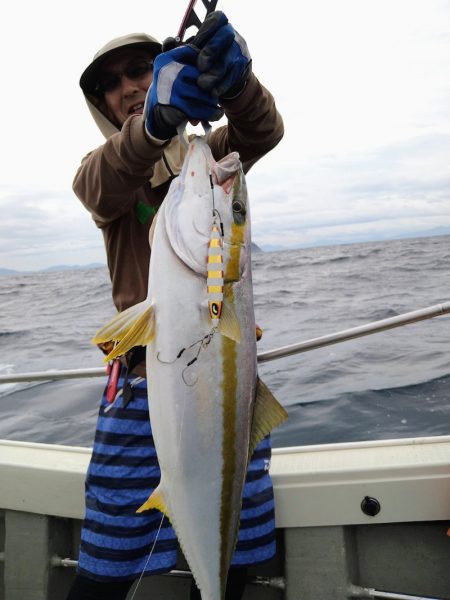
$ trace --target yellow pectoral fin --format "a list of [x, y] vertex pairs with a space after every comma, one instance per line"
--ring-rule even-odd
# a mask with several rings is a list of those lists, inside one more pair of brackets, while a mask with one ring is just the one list
[[118, 314], [107, 324], [97, 332], [92, 341], [95, 344], [101, 343], [112, 340], [119, 342], [114, 349], [104, 360], [105, 363], [124, 354], [136, 345], [144, 346], [150, 343], [154, 336], [155, 324], [154, 309], [152, 305], [145, 301], [126, 310]]
[[261, 440], [265, 437], [276, 427], [285, 421], [288, 417], [288, 413], [275, 398], [270, 390], [259, 377], [257, 382], [255, 406], [253, 416], [252, 427], [249, 450], [249, 458], [252, 455], [254, 450]]
[[219, 332], [223, 335], [233, 340], [238, 343], [240, 343], [241, 336], [240, 331], [240, 325], [233, 304], [233, 292], [231, 286], [226, 285], [224, 291], [225, 292], [219, 324]]
[[165, 501], [163, 495], [162, 491], [160, 490], [160, 486], [158, 486], [143, 505], [137, 509], [136, 513], [140, 513], [149, 510], [153, 509], [157, 509], [170, 519]]

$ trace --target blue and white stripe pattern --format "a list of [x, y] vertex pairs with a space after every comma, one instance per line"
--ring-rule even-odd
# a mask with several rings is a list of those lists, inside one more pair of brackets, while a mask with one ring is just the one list
[[[159, 482], [160, 474], [149, 421], [146, 380], [136, 385], [132, 401], [124, 409], [122, 396], [118, 398], [111, 408], [103, 395], [100, 409], [92, 457], [86, 479], [86, 512], [82, 530], [78, 570], [81, 575], [100, 581], [124, 580], [138, 578], [144, 570], [147, 575], [170, 571], [176, 566], [177, 546], [176, 536], [166, 517], [161, 523], [162, 514], [155, 510], [140, 514], [135, 513]], [[243, 566], [263, 562], [272, 558], [275, 553], [275, 532], [273, 490], [268, 470], [271, 456], [271, 444], [268, 436], [256, 448], [249, 466], [244, 491], [239, 537], [232, 565]], [[119, 388], [123, 385], [124, 369], [119, 380]], [[151, 560], [147, 559], [154, 544]]]

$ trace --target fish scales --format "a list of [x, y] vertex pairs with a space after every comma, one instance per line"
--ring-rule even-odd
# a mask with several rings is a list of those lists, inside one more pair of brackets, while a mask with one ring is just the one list
[[[184, 554], [204, 600], [223, 600], [227, 575], [237, 538], [242, 497], [248, 461], [254, 446], [287, 415], [264, 386], [264, 397], [259, 396], [256, 353], [255, 324], [252, 294], [249, 209], [245, 181], [237, 153], [232, 153], [217, 164], [203, 138], [194, 138], [190, 144], [181, 174], [172, 184], [158, 214], [152, 242], [148, 296], [145, 301], [121, 314], [99, 331], [93, 341], [97, 343], [105, 337], [119, 342], [110, 357], [128, 351], [130, 342], [147, 346], [146, 357], [150, 415], [154, 440], [161, 470], [161, 483], [140, 510], [156, 508], [167, 514], [175, 530]], [[218, 321], [211, 316], [208, 299], [208, 261], [212, 232], [219, 218], [223, 267], [223, 304]]]

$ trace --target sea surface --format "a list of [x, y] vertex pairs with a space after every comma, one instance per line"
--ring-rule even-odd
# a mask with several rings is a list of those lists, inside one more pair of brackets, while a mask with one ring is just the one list
[[[450, 315], [441, 317], [259, 365], [260, 374], [289, 413], [289, 421], [273, 433], [274, 445], [279, 447], [338, 442], [444, 435], [450, 433]], [[441, 303], [450, 301], [450, 236], [432, 237], [253, 254], [254, 295], [256, 319], [265, 332], [257, 350], [262, 352]], [[102, 355], [90, 342], [93, 333], [114, 314], [107, 271], [104, 267], [54, 272], [43, 272], [0, 277], [0, 374], [102, 366]], [[0, 385], [0, 438], [14, 440], [85, 446], [92, 445], [99, 399], [104, 385], [104, 378]]]

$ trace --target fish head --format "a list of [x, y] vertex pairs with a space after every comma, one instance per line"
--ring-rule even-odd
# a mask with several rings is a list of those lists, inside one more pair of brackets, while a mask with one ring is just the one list
[[207, 276], [208, 252], [214, 225], [219, 230], [225, 271], [229, 271], [229, 280], [238, 280], [246, 259], [246, 252], [250, 247], [249, 212], [246, 185], [238, 153], [233, 152], [216, 163], [209, 147], [203, 138], [194, 138], [191, 142], [179, 177], [173, 182], [165, 204], [165, 222], [167, 236], [173, 251], [188, 267], [200, 275]]
[[220, 215], [221, 226], [223, 234], [223, 257], [225, 282], [235, 282], [240, 280], [250, 260], [250, 253], [251, 239], [249, 206], [245, 178], [241, 168], [219, 186], [224, 191], [218, 195], [217, 210]]

